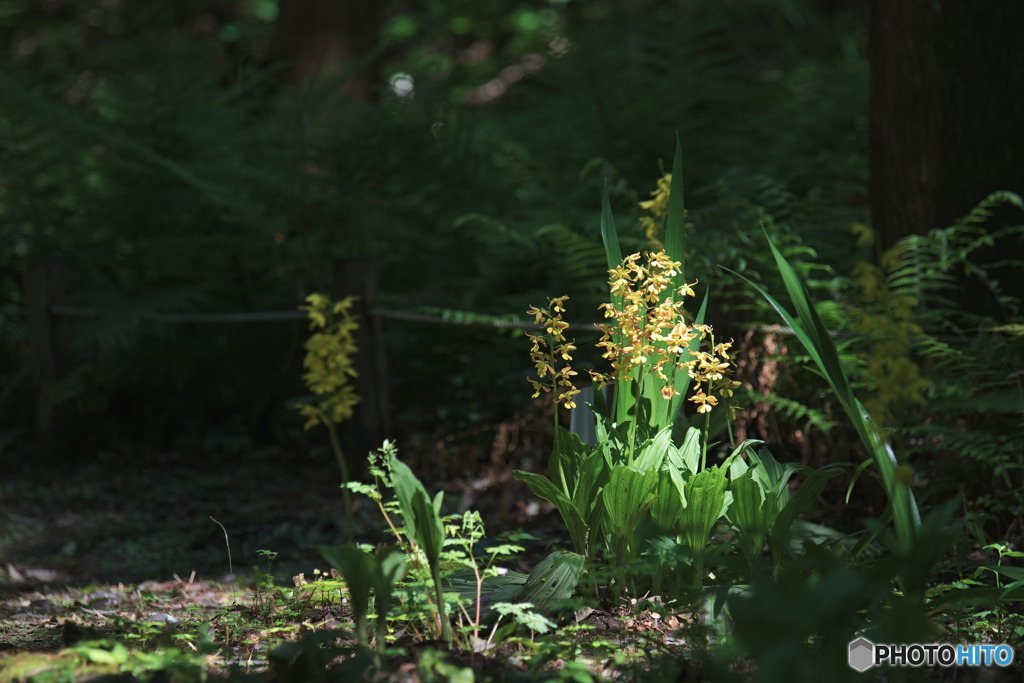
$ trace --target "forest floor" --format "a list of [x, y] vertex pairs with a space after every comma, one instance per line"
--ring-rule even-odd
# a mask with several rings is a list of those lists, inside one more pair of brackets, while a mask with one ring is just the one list
[[[179, 453], [99, 454], [78, 465], [55, 468], [28, 461], [8, 467], [0, 488], [0, 681], [158, 680], [163, 681], [238, 680], [316, 681], [353, 680], [349, 670], [335, 666], [352, 652], [351, 613], [338, 600], [338, 591], [317, 590], [318, 579], [331, 575], [316, 546], [344, 541], [344, 513], [334, 458], [324, 451], [313, 457], [268, 449], [232, 455], [190, 455]], [[700, 614], [672, 613], [650, 603], [576, 613], [553, 639], [513, 639], [483, 655], [420, 638], [399, 638], [384, 670], [374, 680], [464, 680], [468, 668], [478, 680], [706, 680], [684, 639], [703, 628]], [[568, 547], [564, 524], [550, 505], [540, 502], [511, 474], [516, 467], [542, 471], [550, 444], [550, 417], [535, 405], [505, 423], [427, 440], [398, 453], [419, 474], [429, 492], [446, 491], [447, 511], [479, 510], [490, 540], [503, 533], [528, 532], [527, 549], [507, 565], [525, 574], [551, 550]], [[356, 495], [355, 540], [374, 544], [385, 540], [384, 521], [373, 503]], [[819, 499], [818, 512], [828, 522], [841, 521], [842, 508]], [[746, 680], [747, 663], [735, 661], [730, 672]]]
[[[343, 634], [352, 619], [348, 611], [312, 588], [329, 569], [315, 547], [344, 541], [344, 513], [335, 464], [330, 456], [289, 455], [272, 449], [240, 456], [189, 456], [178, 453], [143, 453], [131, 458], [104, 452], [77, 466], [47, 467], [28, 461], [12, 467], [0, 485], [0, 681], [169, 680], [241, 679], [317, 680], [294, 651], [273, 651], [282, 644], [314, 632]], [[527, 413], [501, 425], [456, 438], [448, 437], [406, 454], [431, 492], [444, 488], [451, 511], [479, 510], [489, 538], [504, 532], [529, 531], [529, 550], [509, 567], [525, 573], [552, 548], [567, 546], [562, 522], [550, 505], [540, 503], [511, 475], [514, 467], [538, 467], [546, 458], [545, 417]], [[680, 617], [661, 618], [650, 610], [619, 614], [589, 613], [578, 621], [589, 631], [577, 638], [594, 644], [582, 670], [598, 673], [605, 658], [621, 671], [636, 663], [623, 657], [623, 642], [632, 642], [637, 662], [655, 651], [669, 651]], [[483, 681], [531, 668], [521, 647], [506, 647], [485, 657], [443, 648], [439, 642], [408, 641], [387, 666], [397, 680], [429, 680], [467, 666]], [[383, 541], [384, 522], [375, 506], [356, 496], [356, 541]], [[547, 667], [574, 667], [554, 653]], [[335, 641], [337, 654], [354, 643], [345, 637]]]

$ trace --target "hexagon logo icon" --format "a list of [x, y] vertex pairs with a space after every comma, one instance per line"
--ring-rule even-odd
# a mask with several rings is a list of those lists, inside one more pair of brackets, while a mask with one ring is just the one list
[[874, 654], [874, 644], [865, 638], [861, 637], [849, 643], [848, 663], [851, 668], [859, 672], [863, 672], [870, 668], [873, 664]]

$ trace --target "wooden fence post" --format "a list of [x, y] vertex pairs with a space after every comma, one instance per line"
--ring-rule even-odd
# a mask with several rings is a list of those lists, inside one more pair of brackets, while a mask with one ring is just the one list
[[391, 438], [392, 432], [387, 365], [380, 320], [368, 314], [377, 304], [377, 277], [373, 261], [369, 258], [356, 257], [336, 261], [333, 266], [334, 295], [336, 299], [352, 296], [359, 297], [352, 310], [360, 325], [356, 333], [357, 355], [354, 363], [358, 374], [355, 383], [357, 393], [361, 400], [355, 407], [353, 420], [342, 424], [342, 437], [347, 456], [355, 463], [363, 463], [368, 453], [380, 447], [384, 439]]
[[62, 377], [66, 342], [64, 326], [60, 317], [52, 313], [51, 307], [62, 302], [63, 288], [59, 263], [51, 260], [40, 260], [27, 263], [23, 273], [23, 283], [28, 326], [29, 348], [35, 404], [36, 428], [38, 439], [37, 446], [43, 457], [49, 460], [56, 460], [61, 443], [61, 433], [66, 425], [58, 407], [54, 406], [52, 399], [52, 387]]

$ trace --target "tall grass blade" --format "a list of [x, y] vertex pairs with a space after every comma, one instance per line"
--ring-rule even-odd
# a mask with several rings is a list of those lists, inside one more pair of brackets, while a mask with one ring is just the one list
[[891, 503], [897, 538], [903, 549], [909, 549], [920, 524], [920, 517], [912, 491], [896, 477], [897, 462], [890, 446], [883, 439], [876, 424], [853, 393], [841, 364], [836, 346], [812, 303], [800, 277], [764, 232], [797, 317], [792, 316], [780, 303], [754, 282], [730, 269], [723, 268], [744, 280], [773, 306], [801, 342], [836, 395], [881, 474], [883, 485]]
[[685, 234], [685, 210], [683, 190], [683, 176], [680, 138], [677, 133], [677, 141], [673, 164], [665, 228], [665, 252], [672, 260], [680, 262], [682, 266], [678, 275], [674, 278], [673, 289], [678, 288], [685, 280], [686, 239]]

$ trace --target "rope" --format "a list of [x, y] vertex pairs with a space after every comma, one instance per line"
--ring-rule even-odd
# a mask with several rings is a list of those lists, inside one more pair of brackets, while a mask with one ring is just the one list
[[[396, 310], [376, 307], [367, 312], [370, 317], [420, 323], [513, 330], [536, 330], [540, 327], [531, 321], [496, 319], [470, 313], [465, 314], [453, 313], [443, 314]], [[139, 317], [144, 320], [173, 323], [250, 323], [306, 320], [308, 316], [304, 311], [267, 311], [263, 312], [185, 313], [142, 313]], [[62, 305], [50, 305], [50, 314], [67, 317], [90, 318], [110, 314], [89, 307]], [[746, 328], [759, 332], [791, 336], [796, 333], [789, 326], [774, 325], [753, 325]], [[597, 323], [568, 323], [567, 330], [583, 334], [596, 334], [601, 331]], [[937, 340], [950, 343], [960, 343], [970, 341], [966, 336], [938, 335]], [[830, 330], [829, 335], [834, 338], [843, 339], [857, 337], [863, 334]]]
[[[190, 322], [205, 323], [271, 322], [275, 321], [307, 319], [307, 313], [300, 311], [290, 311], [276, 312], [265, 312], [186, 313], [179, 314], [171, 313], [142, 313], [139, 317], [145, 320], [180, 323]], [[98, 317], [109, 313], [86, 307], [61, 305], [51, 305], [50, 310], [51, 314], [69, 317], [81, 317], [85, 318]]]
[[[369, 315], [374, 317], [418, 322], [444, 324], [462, 326], [487, 327], [501, 329], [510, 329], [533, 330], [539, 327], [536, 323], [518, 320], [484, 319], [477, 317], [460, 318], [452, 315], [447, 315], [408, 311], [399, 311], [388, 309], [374, 308], [369, 311]], [[586, 333], [600, 333], [596, 323], [569, 323], [568, 330]]]
[[[442, 314], [395, 310], [383, 308], [373, 308], [367, 314], [372, 317], [405, 321], [471, 327], [532, 330], [537, 329], [538, 325], [530, 321], [490, 319], [472, 313], [463, 318], [458, 314]], [[238, 323], [271, 322], [290, 320], [305, 320], [308, 316], [304, 311], [270, 311], [262, 312], [188, 313], [142, 313], [139, 317], [148, 321], [179, 323]], [[110, 313], [83, 306], [51, 305], [50, 310], [51, 314], [67, 317], [89, 318], [98, 317]], [[596, 323], [569, 323], [568, 330], [584, 333], [600, 333]]]

